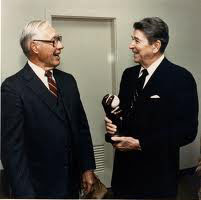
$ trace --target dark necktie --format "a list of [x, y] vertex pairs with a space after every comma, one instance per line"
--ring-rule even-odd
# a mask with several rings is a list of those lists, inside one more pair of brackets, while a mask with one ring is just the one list
[[45, 74], [45, 76], [47, 76], [49, 88], [50, 92], [55, 96], [58, 97], [57, 88], [57, 86], [55, 80], [53, 80], [52, 76], [52, 72], [50, 71], [46, 71]]
[[143, 88], [146, 77], [148, 74], [148, 73], [147, 69], [143, 69], [142, 71], [142, 75], [138, 78], [136, 88], [136, 92], [137, 96], [141, 95]]

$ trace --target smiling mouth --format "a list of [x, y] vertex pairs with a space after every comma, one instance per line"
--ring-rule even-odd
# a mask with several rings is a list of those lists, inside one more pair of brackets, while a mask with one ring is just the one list
[[60, 58], [60, 53], [56, 53], [52, 55], [56, 56], [54, 57]]

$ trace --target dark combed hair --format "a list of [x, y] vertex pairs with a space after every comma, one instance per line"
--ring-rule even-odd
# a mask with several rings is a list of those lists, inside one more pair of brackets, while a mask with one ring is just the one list
[[169, 41], [169, 31], [168, 26], [163, 20], [158, 17], [152, 17], [148, 18], [145, 18], [138, 22], [136, 22], [133, 24], [133, 28], [136, 30], [139, 30], [143, 32], [146, 36], [150, 44], [151, 44], [156, 41], [159, 40], [161, 41], [161, 46], [160, 51], [162, 54], [165, 50]]

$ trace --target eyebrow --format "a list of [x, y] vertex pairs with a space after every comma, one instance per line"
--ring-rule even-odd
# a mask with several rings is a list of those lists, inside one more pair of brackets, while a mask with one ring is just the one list
[[57, 34], [50, 39], [52, 40], [61, 36], [60, 34]]
[[132, 40], [142, 41], [140, 39], [136, 37], [131, 35]]

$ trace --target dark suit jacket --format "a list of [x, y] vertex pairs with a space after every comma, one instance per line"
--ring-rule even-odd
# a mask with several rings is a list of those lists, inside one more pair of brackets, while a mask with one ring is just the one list
[[[8, 175], [11, 185], [12, 192], [14, 197], [23, 198], [62, 198], [69, 193], [70, 188], [78, 191], [81, 173], [89, 169], [95, 169], [95, 165], [93, 149], [91, 137], [87, 120], [80, 98], [76, 82], [71, 75], [56, 69], [53, 71], [61, 96], [64, 106], [64, 111], [67, 117], [68, 123], [60, 116], [56, 108], [50, 92], [42, 82], [32, 70], [27, 63], [25, 67], [16, 74], [8, 78], [3, 82], [1, 90], [2, 110], [2, 124], [1, 157], [4, 168]], [[71, 143], [69, 141], [67, 130], [71, 131]]]
[[[196, 137], [198, 124], [198, 101], [196, 85], [193, 77], [187, 70], [170, 62], [165, 58], [156, 70], [144, 88], [142, 96], [138, 98], [135, 106], [135, 110], [133, 118], [124, 130], [124, 134], [139, 139], [142, 151], [138, 151], [122, 152], [116, 151], [114, 165], [112, 183], [113, 190], [117, 193], [127, 194], [128, 197], [135, 198], [150, 198], [172, 196], [176, 196], [177, 186], [177, 178], [179, 167], [179, 148], [193, 141]], [[121, 82], [119, 96], [122, 105], [128, 104], [135, 90], [136, 81], [140, 70], [140, 65], [134, 67], [128, 68], [124, 71]], [[161, 98], [149, 98], [154, 95], [157, 95]]]

